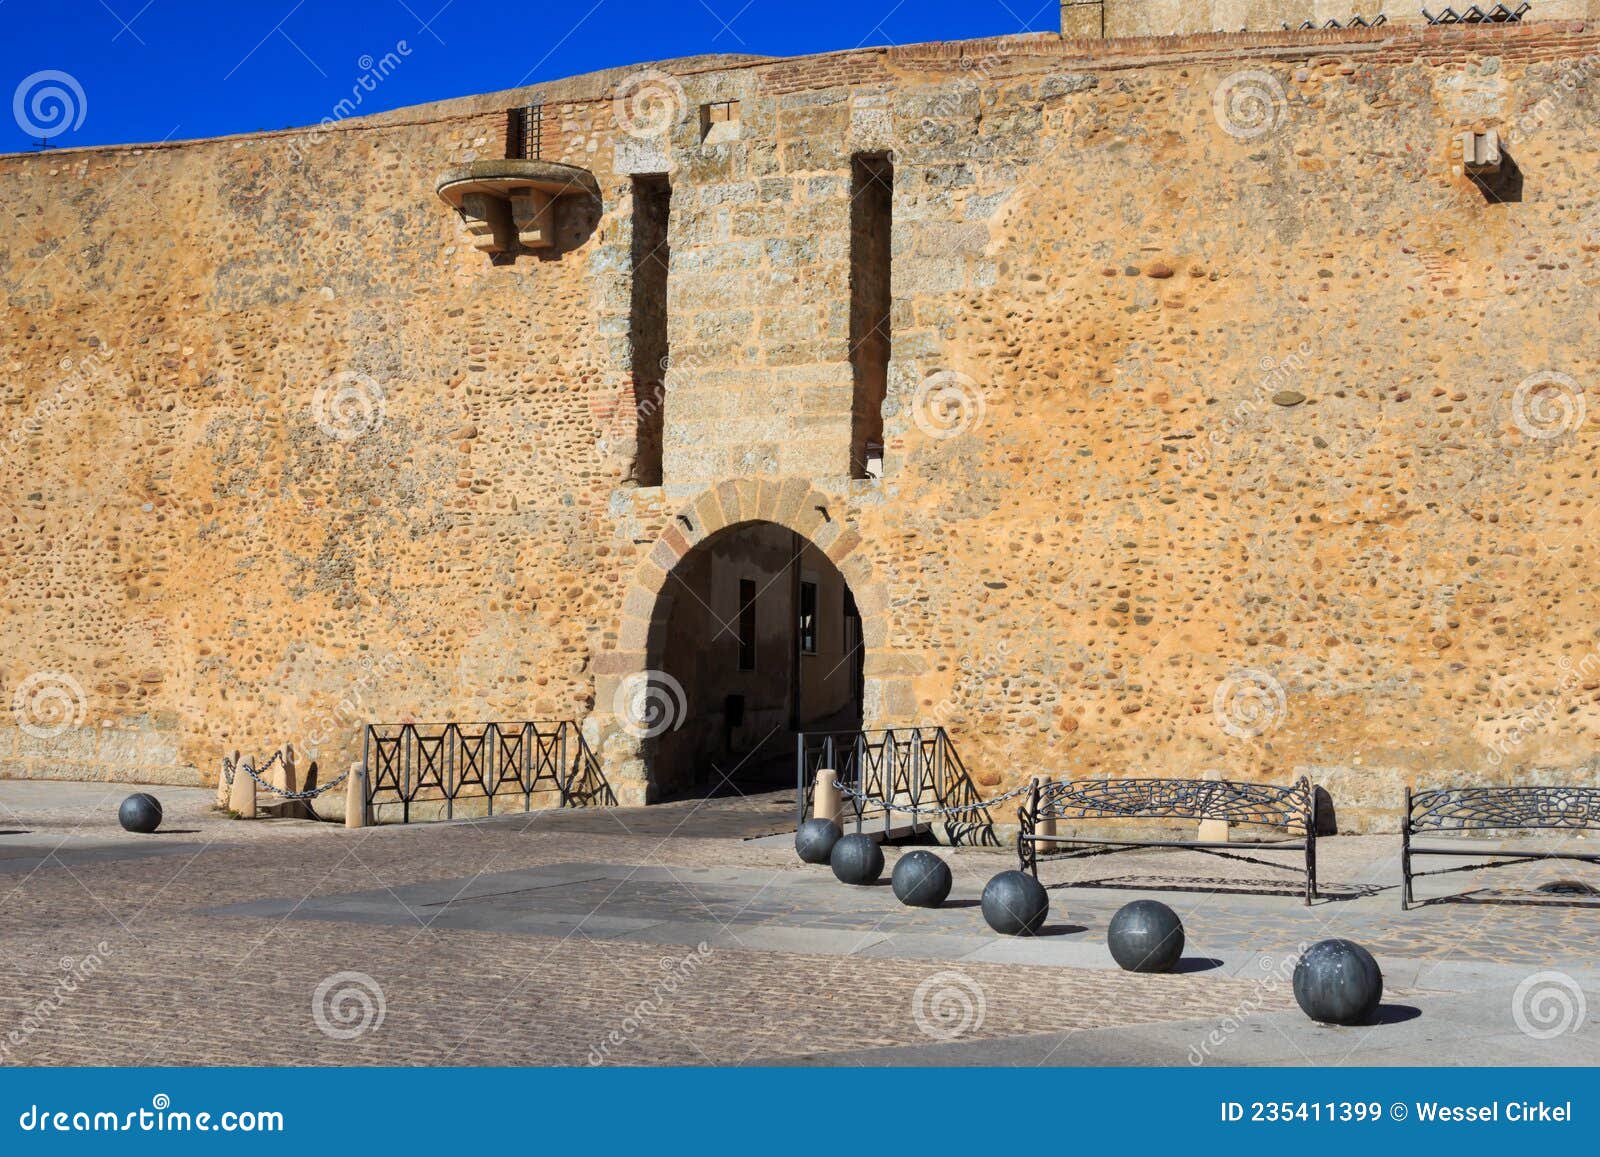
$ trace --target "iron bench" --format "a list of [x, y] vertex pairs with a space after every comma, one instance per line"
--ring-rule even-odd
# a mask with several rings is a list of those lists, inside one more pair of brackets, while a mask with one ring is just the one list
[[[1309, 779], [1303, 777], [1289, 786], [1215, 780], [1159, 779], [1087, 780], [1036, 782], [1019, 817], [1018, 851], [1022, 869], [1038, 877], [1039, 844], [1086, 845], [1085, 849], [1069, 848], [1066, 858], [1151, 847], [1193, 850], [1281, 869], [1289, 866], [1239, 854], [1243, 852], [1304, 851], [1305, 904], [1316, 898], [1316, 796]], [[1107, 839], [1040, 831], [1041, 821], [1108, 820], [1112, 819], [1219, 821], [1235, 824], [1288, 829], [1291, 839], [1241, 841]]]
[[[1558, 859], [1600, 864], [1600, 852], [1558, 851], [1514, 849], [1489, 850], [1442, 846], [1418, 846], [1412, 843], [1413, 836], [1430, 832], [1535, 829], [1570, 831], [1600, 830], [1600, 788], [1570, 787], [1461, 787], [1414, 791], [1407, 785], [1402, 826], [1401, 862], [1403, 878], [1402, 911], [1414, 903], [1412, 881], [1419, 877]], [[1411, 869], [1413, 856], [1470, 857], [1493, 862], [1415, 872]]]

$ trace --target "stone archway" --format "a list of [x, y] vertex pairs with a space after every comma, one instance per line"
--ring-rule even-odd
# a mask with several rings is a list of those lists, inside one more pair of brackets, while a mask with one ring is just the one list
[[736, 523], [703, 539], [672, 569], [658, 597], [646, 651], [647, 677], [631, 686], [627, 721], [646, 731], [644, 749], [650, 782], [666, 797], [686, 791], [741, 794], [784, 787], [793, 780], [795, 740], [800, 732], [855, 732], [863, 720], [861, 621], [848, 582], [815, 543], [776, 522], [759, 520]]
[[[861, 713], [864, 727], [880, 726], [912, 715], [911, 666], [887, 651], [887, 592], [865, 556], [860, 535], [845, 519], [844, 505], [800, 478], [776, 479], [729, 479], [707, 490], [677, 512], [638, 566], [624, 602], [616, 646], [594, 654], [595, 704], [584, 728], [622, 804], [654, 802], [661, 794], [653, 763], [658, 749], [649, 725], [628, 707], [640, 693], [654, 695], [651, 664], [662, 656], [673, 602], [660, 598], [671, 577], [699, 545], [732, 528], [760, 522], [783, 528], [805, 539], [838, 571], [853, 596], [860, 623], [863, 656]], [[674, 709], [664, 698], [651, 706]]]

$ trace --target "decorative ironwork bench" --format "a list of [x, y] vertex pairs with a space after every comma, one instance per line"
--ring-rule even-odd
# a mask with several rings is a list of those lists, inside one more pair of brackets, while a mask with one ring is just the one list
[[[1062, 859], [1152, 847], [1192, 850], [1281, 869], [1289, 866], [1240, 854], [1246, 852], [1304, 852], [1305, 904], [1316, 898], [1316, 795], [1308, 779], [1303, 777], [1290, 786], [1215, 780], [1159, 779], [1081, 780], [1036, 783], [1019, 815], [1018, 851], [1022, 869], [1037, 877], [1040, 844], [1068, 845]], [[1099, 821], [1112, 819], [1214, 821], [1287, 830], [1290, 838], [1241, 841], [1109, 839], [1041, 832], [1041, 821]]]
[[[1600, 864], [1600, 852], [1510, 848], [1495, 850], [1412, 844], [1413, 836], [1433, 832], [1480, 832], [1519, 829], [1575, 832], [1600, 829], [1600, 787], [1462, 787], [1414, 791], [1407, 786], [1402, 827], [1401, 865], [1403, 877], [1402, 910], [1414, 903], [1412, 880], [1421, 877], [1558, 859]], [[1493, 861], [1416, 873], [1411, 866], [1415, 856], [1466, 857]]]

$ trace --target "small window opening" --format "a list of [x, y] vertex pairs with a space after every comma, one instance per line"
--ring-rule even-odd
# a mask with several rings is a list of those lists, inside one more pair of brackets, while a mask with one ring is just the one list
[[672, 187], [664, 174], [634, 176], [632, 210], [632, 292], [630, 308], [631, 371], [636, 447], [629, 478], [641, 487], [662, 485], [665, 393], [665, 379], [670, 357], [667, 304], [670, 257], [668, 238]]
[[858, 154], [852, 158], [852, 192], [850, 238], [850, 305], [849, 361], [852, 369], [853, 391], [850, 466], [851, 477], [861, 479], [882, 477], [883, 407], [886, 396], [891, 346], [890, 324], [891, 296], [891, 246], [893, 191], [893, 164], [886, 153]]
[[814, 582], [803, 581], [800, 585], [799, 598], [799, 637], [801, 654], [812, 655], [817, 654], [818, 638], [817, 619], [818, 597], [818, 585]]
[[756, 605], [757, 589], [755, 581], [750, 579], [741, 579], [739, 585], [739, 613], [738, 617], [739, 671], [752, 671], [756, 670]]
[[738, 139], [740, 134], [739, 100], [724, 100], [701, 105], [701, 142], [710, 144]]
[[542, 105], [535, 104], [507, 110], [506, 140], [505, 155], [507, 159], [541, 159], [542, 133]]

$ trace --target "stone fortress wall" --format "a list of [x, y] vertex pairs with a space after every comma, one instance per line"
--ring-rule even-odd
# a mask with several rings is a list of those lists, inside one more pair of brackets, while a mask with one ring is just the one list
[[[669, 567], [716, 528], [761, 517], [805, 534], [841, 568], [863, 615], [867, 724], [946, 724], [985, 790], [1002, 791], [1033, 773], [1312, 776], [1331, 790], [1345, 829], [1382, 822], [1406, 781], [1595, 782], [1600, 710], [1600, 600], [1591, 540], [1600, 494], [1589, 389], [1600, 383], [1600, 26], [1565, 20], [1480, 28], [1235, 33], [1092, 43], [1047, 36], [863, 50], [796, 59], [700, 58], [255, 137], [0, 157], [0, 623], [8, 640], [0, 667], [0, 775], [211, 780], [224, 750], [265, 751], [288, 739], [336, 772], [356, 756], [365, 721], [581, 718], [625, 802], [650, 795], [644, 759], [613, 716], [618, 685], [647, 665], [648, 616]], [[433, 186], [449, 166], [502, 155], [506, 108], [543, 102], [543, 155], [593, 172], [600, 205], [563, 214], [559, 252], [494, 264], [472, 246]], [[852, 478], [849, 254], [852, 154], [893, 154], [892, 343], [881, 478]], [[629, 338], [632, 177], [660, 172], [671, 180], [669, 333], [662, 486], [638, 486]], [[1462, 132], [1498, 131], [1515, 181], [1488, 189], [1462, 170]], [[624, 83], [666, 102], [665, 120], [626, 124], [614, 95]]]

